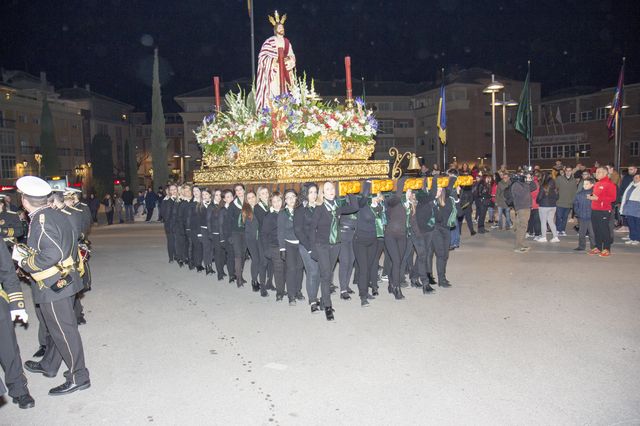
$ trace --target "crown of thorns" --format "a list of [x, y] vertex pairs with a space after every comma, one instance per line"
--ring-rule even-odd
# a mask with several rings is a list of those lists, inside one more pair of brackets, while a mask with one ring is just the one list
[[278, 24], [280, 24], [284, 25], [285, 22], [287, 18], [287, 15], [285, 14], [281, 16], [279, 14], [277, 10], [276, 10], [274, 14], [274, 16], [269, 15], [268, 17], [269, 21], [274, 27]]

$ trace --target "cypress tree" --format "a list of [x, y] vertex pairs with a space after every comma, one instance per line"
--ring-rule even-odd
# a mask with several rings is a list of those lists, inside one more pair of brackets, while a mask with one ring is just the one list
[[159, 186], [165, 186], [168, 179], [167, 152], [167, 142], [165, 132], [165, 121], [162, 104], [159, 74], [159, 70], [158, 49], [156, 48], [154, 52], [153, 78], [152, 95], [152, 130], [151, 134], [152, 156], [153, 172], [154, 190]]

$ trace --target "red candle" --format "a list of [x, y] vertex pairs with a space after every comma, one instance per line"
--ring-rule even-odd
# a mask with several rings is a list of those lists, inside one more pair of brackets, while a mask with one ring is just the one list
[[218, 76], [214, 76], [213, 79], [214, 84], [215, 100], [216, 111], [220, 113], [220, 80]]
[[345, 59], [346, 84], [347, 98], [348, 100], [352, 99], [352, 90], [351, 69], [351, 60], [350, 56], [346, 56]]

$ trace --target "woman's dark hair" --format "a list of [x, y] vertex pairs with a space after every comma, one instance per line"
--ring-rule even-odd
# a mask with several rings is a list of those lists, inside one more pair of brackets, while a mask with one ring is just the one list
[[316, 191], [318, 191], [318, 187], [316, 183], [312, 182], [307, 182], [302, 185], [300, 194], [298, 198], [301, 203], [308, 202], [308, 194], [310, 189], [314, 187], [316, 188]]
[[234, 193], [229, 189], [226, 189], [222, 190], [221, 194], [221, 198], [224, 199], [225, 195], [228, 193], [234, 195]]
[[242, 210], [242, 220], [244, 224], [247, 220], [253, 220], [253, 207], [246, 201], [247, 195], [251, 194], [252, 192], [255, 196], [256, 194], [252, 191], [248, 191], [245, 195], [245, 202], [243, 203]]
[[[296, 208], [300, 205], [300, 200], [299, 200], [297, 192], [293, 189], [286, 189], [284, 192], [283, 200], [286, 198], [287, 194], [293, 194], [296, 198], [296, 200], [293, 208], [295, 209]], [[286, 206], [286, 201], [285, 204]]]

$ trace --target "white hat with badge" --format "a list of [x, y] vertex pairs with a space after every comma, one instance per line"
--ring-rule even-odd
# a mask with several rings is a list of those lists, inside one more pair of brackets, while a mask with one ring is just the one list
[[66, 187], [64, 191], [64, 192], [68, 194], [69, 193], [82, 193], [82, 190], [74, 187]]
[[16, 185], [19, 191], [26, 195], [36, 197], [41, 197], [49, 195], [52, 191], [51, 186], [47, 182], [42, 179], [35, 176], [23, 176], [17, 180]]

